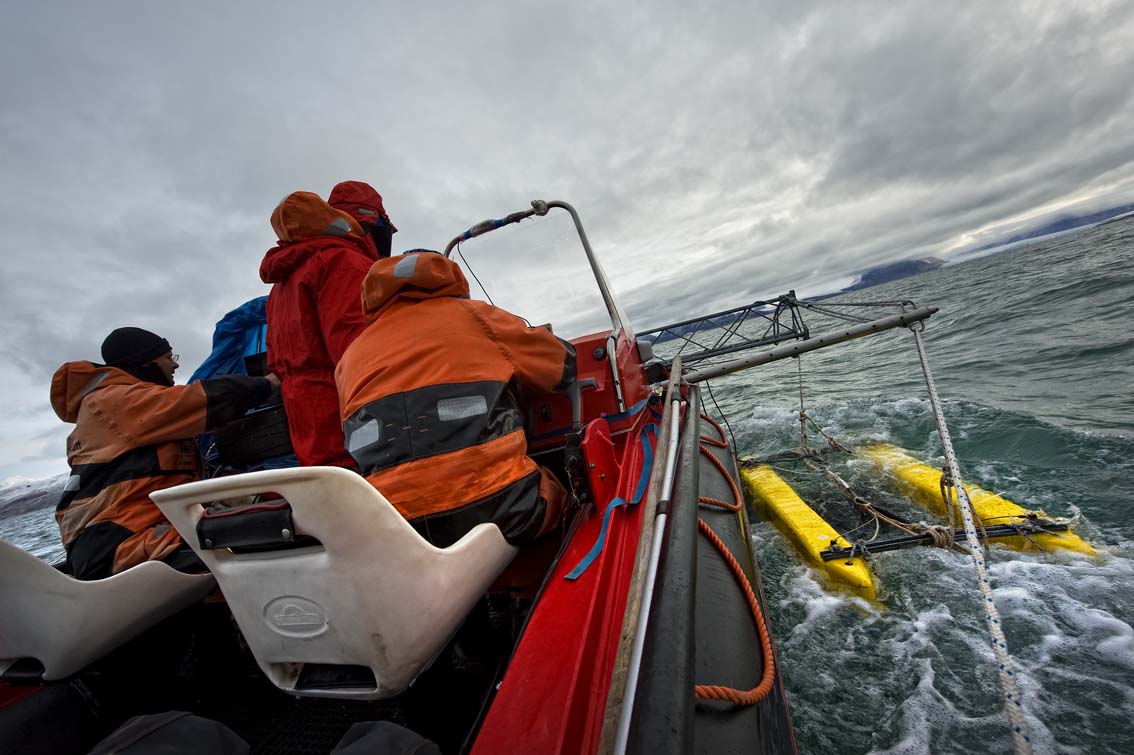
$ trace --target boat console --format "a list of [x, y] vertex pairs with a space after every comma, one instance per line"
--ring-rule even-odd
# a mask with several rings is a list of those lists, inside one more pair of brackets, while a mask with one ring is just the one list
[[[637, 344], [621, 332], [616, 340], [609, 331], [572, 339], [576, 354], [579, 413], [578, 419], [583, 424], [605, 416], [616, 434], [627, 431], [632, 423], [633, 408], [650, 393], [650, 385]], [[532, 454], [562, 445], [576, 423], [572, 397], [564, 393], [529, 395], [528, 445]]]

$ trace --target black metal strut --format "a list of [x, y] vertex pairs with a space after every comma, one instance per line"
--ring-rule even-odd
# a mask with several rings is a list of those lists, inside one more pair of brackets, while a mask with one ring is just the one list
[[[931, 532], [904, 536], [868, 542], [856, 542], [850, 547], [837, 546], [833, 544], [819, 554], [825, 562], [860, 554], [867, 555], [917, 546], [934, 545], [934, 538]], [[986, 526], [987, 539], [1029, 535], [1044, 532], [1061, 532], [1069, 530], [1069, 526], [1064, 523], [1045, 520], [1035, 520], [1026, 522]], [[954, 533], [964, 535], [964, 528], [958, 528]]]

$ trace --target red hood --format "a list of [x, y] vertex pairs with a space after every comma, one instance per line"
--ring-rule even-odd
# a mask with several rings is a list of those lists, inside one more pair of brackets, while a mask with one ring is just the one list
[[59, 418], [66, 422], [73, 423], [77, 420], [80, 405], [85, 398], [96, 390], [113, 385], [123, 385], [141, 382], [138, 379], [122, 370], [85, 361], [74, 361], [62, 365], [53, 375], [50, 394], [51, 405]]
[[362, 288], [362, 308], [367, 321], [371, 321], [379, 315], [381, 310], [397, 298], [414, 299], [418, 300], [445, 297], [469, 298], [468, 284], [459, 266], [442, 255], [432, 252], [420, 253], [411, 253], [380, 260], [373, 265], [364, 280]]
[[356, 181], [344, 181], [336, 185], [332, 190], [327, 201], [333, 208], [346, 212], [352, 216], [360, 223], [374, 224], [379, 217], [389, 224], [392, 231], [397, 231], [386, 212], [381, 195], [370, 185], [364, 182]]
[[324, 249], [347, 246], [356, 249], [370, 259], [376, 259], [376, 253], [372, 245], [366, 244], [364, 239], [349, 236], [345, 237], [319, 236], [294, 242], [282, 242], [266, 252], [260, 267], [260, 279], [267, 284], [276, 283], [284, 280], [307, 261]]

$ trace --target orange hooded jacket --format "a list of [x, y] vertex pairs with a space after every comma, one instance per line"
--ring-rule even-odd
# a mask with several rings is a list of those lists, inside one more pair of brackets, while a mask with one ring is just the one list
[[366, 242], [358, 224], [350, 215], [332, 208], [311, 192], [295, 192], [284, 199], [271, 215], [272, 226], [281, 242], [266, 253], [259, 270], [263, 282], [274, 284], [266, 304], [268, 368], [282, 380], [281, 393], [287, 416], [292, 444], [301, 465], [355, 466], [344, 446], [333, 370], [348, 345], [365, 326], [360, 301], [361, 282], [376, 256], [373, 244]]
[[521, 319], [487, 303], [468, 299], [469, 287], [458, 265], [435, 252], [407, 254], [375, 262], [362, 285], [362, 308], [370, 324], [345, 352], [335, 373], [347, 447], [369, 481], [434, 544], [447, 547], [479, 522], [496, 522], [509, 542], [522, 543], [548, 529], [547, 488], [553, 484], [528, 456], [522, 411], [515, 397], [515, 387], [546, 392], [565, 387], [575, 379], [575, 349], [543, 328], [530, 328]]
[[267, 379], [231, 376], [208, 379], [186, 386], [163, 386], [141, 380], [123, 370], [79, 360], [62, 365], [51, 379], [51, 406], [63, 421], [76, 424], [66, 443], [71, 473], [55, 513], [73, 575], [81, 579], [101, 579], [148, 560], [168, 559], [182, 545], [181, 538], [148, 497], [151, 492], [199, 479], [202, 471], [194, 436], [238, 417], [247, 409], [268, 398], [272, 389]]

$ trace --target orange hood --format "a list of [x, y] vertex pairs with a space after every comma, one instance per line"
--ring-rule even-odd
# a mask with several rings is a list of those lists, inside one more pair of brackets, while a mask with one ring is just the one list
[[74, 361], [62, 365], [55, 373], [52, 379], [50, 397], [52, 407], [61, 420], [73, 424], [77, 419], [80, 406], [83, 400], [97, 389], [112, 385], [124, 385], [140, 382], [139, 379], [122, 370], [86, 361]]
[[381, 310], [398, 298], [419, 300], [444, 297], [469, 298], [469, 286], [459, 266], [454, 262], [435, 252], [414, 252], [377, 261], [372, 266], [363, 282], [362, 291], [362, 302], [363, 312], [368, 322], [376, 318]]
[[280, 242], [294, 242], [318, 236], [344, 236], [351, 235], [361, 238], [363, 233], [356, 220], [349, 214], [333, 208], [325, 202], [316, 194], [310, 192], [298, 191], [289, 195], [276, 207], [271, 216], [271, 224]]

